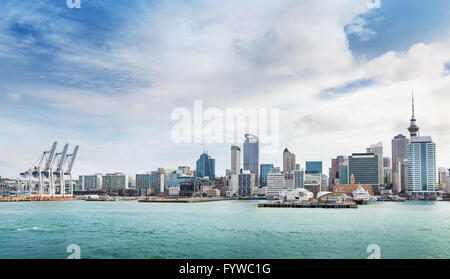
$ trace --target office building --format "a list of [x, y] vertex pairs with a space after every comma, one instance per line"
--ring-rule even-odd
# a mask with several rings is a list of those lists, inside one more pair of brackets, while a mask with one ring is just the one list
[[267, 197], [275, 198], [279, 197], [281, 191], [286, 188], [285, 187], [284, 174], [281, 173], [280, 168], [274, 166], [267, 176]]
[[296, 164], [295, 154], [290, 152], [288, 149], [289, 148], [286, 148], [283, 153], [283, 171], [284, 173], [295, 170]]
[[164, 172], [157, 171], [153, 171], [152, 173], [151, 171], [151, 190], [152, 194], [157, 195], [163, 195], [165, 191], [165, 183], [166, 181]]
[[295, 184], [295, 188], [304, 188], [304, 179], [305, 171], [303, 170], [296, 170], [294, 173]]
[[238, 177], [239, 180], [238, 185], [238, 196], [241, 197], [250, 197], [254, 195], [255, 181], [255, 174], [250, 172], [251, 171], [243, 171], [243, 173], [239, 174]]
[[402, 178], [403, 173], [402, 172], [402, 166], [407, 158], [407, 146], [410, 140], [403, 135], [399, 134], [392, 139], [392, 173], [393, 187], [393, 191], [397, 193], [404, 192], [407, 187], [407, 176]]
[[78, 187], [79, 190], [87, 191], [92, 190], [97, 190], [102, 188], [102, 174], [96, 174], [92, 175], [81, 175], [79, 176]]
[[107, 193], [112, 194], [118, 194], [119, 189], [120, 190], [124, 190], [129, 187], [128, 186], [128, 176], [123, 173], [120, 172], [108, 174], [102, 176], [102, 187]]
[[145, 173], [147, 174], [136, 174], [136, 189], [139, 190], [140, 194], [142, 195], [146, 195], [150, 192], [151, 188], [151, 174], [149, 173]]
[[374, 192], [380, 191], [379, 172], [379, 161], [378, 156], [373, 153], [355, 153], [349, 156], [348, 163], [348, 172], [350, 176], [354, 175], [356, 184], [363, 184], [372, 185]]
[[260, 171], [261, 179], [260, 183], [261, 187], [263, 187], [267, 186], [267, 176], [268, 174], [274, 166], [273, 164], [261, 164]]
[[322, 161], [307, 161], [305, 165], [306, 167], [305, 174], [322, 174], [323, 170], [322, 165]]
[[253, 135], [247, 134], [245, 136], [246, 140], [245, 140], [243, 148], [244, 148], [243, 169], [245, 170], [249, 170], [250, 172], [255, 174], [255, 183], [259, 185], [259, 178], [260, 174], [259, 173], [259, 138]]
[[231, 146], [231, 175], [237, 175], [240, 173], [241, 165], [241, 150], [239, 146], [238, 146], [235, 145]]
[[214, 159], [209, 155], [205, 153], [203, 153], [197, 161], [196, 164], [196, 176], [202, 178], [208, 177], [211, 181], [215, 179], [215, 159]]
[[383, 144], [381, 141], [380, 143], [372, 145], [368, 148], [366, 149], [367, 153], [372, 153], [376, 155], [377, 156], [378, 164], [378, 182], [380, 186], [383, 185], [384, 185], [384, 165], [383, 148]]

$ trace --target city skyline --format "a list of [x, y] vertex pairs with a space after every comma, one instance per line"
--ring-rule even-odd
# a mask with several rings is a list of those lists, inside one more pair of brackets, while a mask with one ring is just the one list
[[[271, 1], [214, 3], [203, 1], [170, 4], [130, 1], [126, 4], [84, 3], [81, 9], [68, 9], [63, 0], [50, 3], [8, 1], [0, 12], [0, 74], [0, 126], [2, 130], [0, 141], [0, 176], [15, 177], [28, 168], [51, 141], [68, 142], [73, 146], [81, 145], [74, 175], [103, 172], [143, 173], [160, 167], [173, 168], [181, 164], [195, 168], [195, 161], [204, 147], [216, 158], [216, 173], [223, 176], [229, 167], [229, 144], [176, 144], [171, 141], [170, 132], [174, 124], [170, 117], [172, 111], [181, 107], [192, 109], [194, 100], [202, 100], [206, 108], [249, 107], [280, 108], [280, 137], [278, 152], [269, 155], [261, 154], [259, 162], [282, 167], [282, 152], [287, 146], [299, 162], [323, 160], [324, 173], [328, 175], [332, 157], [365, 151], [371, 144], [383, 141], [383, 154], [391, 154], [391, 140], [398, 134], [407, 134], [411, 89], [415, 88], [416, 116], [422, 133], [432, 136], [437, 148], [437, 167], [450, 167], [450, 135], [446, 128], [450, 123], [446, 110], [450, 100], [449, 3], [443, 0], [432, 3], [381, 1], [381, 9], [368, 7], [365, 1], [295, 2], [285, 1], [275, 4]], [[413, 16], [419, 11], [424, 13], [422, 17]], [[399, 15], [398, 10], [409, 11]], [[242, 147], [242, 138], [237, 143]]]

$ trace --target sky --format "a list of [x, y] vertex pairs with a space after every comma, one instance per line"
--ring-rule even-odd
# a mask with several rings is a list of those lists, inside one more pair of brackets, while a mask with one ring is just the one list
[[[381, 0], [379, 8], [367, 4], [367, 0], [279, 0], [218, 1], [198, 0], [173, 1], [107, 0], [81, 0], [81, 8], [68, 9], [65, 0], [32, 1], [8, 0], [0, 3], [0, 177], [15, 177], [29, 168], [56, 139], [61, 150], [63, 143], [81, 146], [74, 169], [74, 175], [122, 171], [129, 174], [144, 173], [161, 167], [172, 168], [183, 165], [195, 168], [195, 162], [205, 149], [216, 161], [216, 173], [221, 176], [230, 165], [230, 143], [175, 143], [171, 135], [175, 122], [171, 114], [180, 107], [192, 111], [196, 100], [201, 100], [205, 109], [248, 108], [279, 109], [279, 143], [277, 152], [261, 155], [260, 162], [282, 166], [282, 150], [287, 147], [296, 154], [297, 162], [304, 166], [306, 160], [323, 160], [326, 174], [332, 157], [363, 151], [372, 144], [383, 142], [385, 156], [391, 156], [391, 138], [400, 133], [407, 135], [411, 110], [411, 93], [414, 88], [417, 121], [422, 135], [432, 136], [437, 145], [437, 166], [450, 168], [450, 119], [448, 109], [450, 105], [450, 2], [445, 0], [424, 1], [416, 0]], [[243, 134], [237, 143], [241, 145], [244, 140]]]

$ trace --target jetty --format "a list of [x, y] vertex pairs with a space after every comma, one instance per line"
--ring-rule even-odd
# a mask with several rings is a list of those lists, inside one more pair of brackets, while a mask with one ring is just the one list
[[41, 201], [39, 202], [48, 201], [63, 201], [72, 200], [74, 199], [70, 196], [64, 197], [42, 197], [34, 196], [32, 197], [4, 197], [0, 198], [0, 203], [7, 202], [34, 202]]
[[308, 202], [262, 202], [258, 204], [258, 207], [267, 208], [330, 208], [328, 209], [334, 208], [338, 209], [353, 208], [358, 208], [357, 204], [353, 202], [333, 203], [328, 203]]
[[139, 202], [148, 203], [195, 203], [208, 202], [223, 201], [232, 200], [228, 198], [144, 198], [138, 200]]

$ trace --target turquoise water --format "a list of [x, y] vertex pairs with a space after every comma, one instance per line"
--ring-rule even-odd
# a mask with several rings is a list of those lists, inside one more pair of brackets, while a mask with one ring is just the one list
[[353, 209], [313, 209], [257, 208], [257, 201], [228, 201], [187, 204], [156, 204], [133, 201], [107, 202], [66, 201], [62, 202], [12, 203], [0, 203], [0, 258], [67, 258], [66, 247], [72, 243], [81, 247], [81, 258], [309, 258], [368, 258], [367, 245], [374, 244], [380, 245], [382, 258], [450, 258], [450, 202], [377, 203]]

